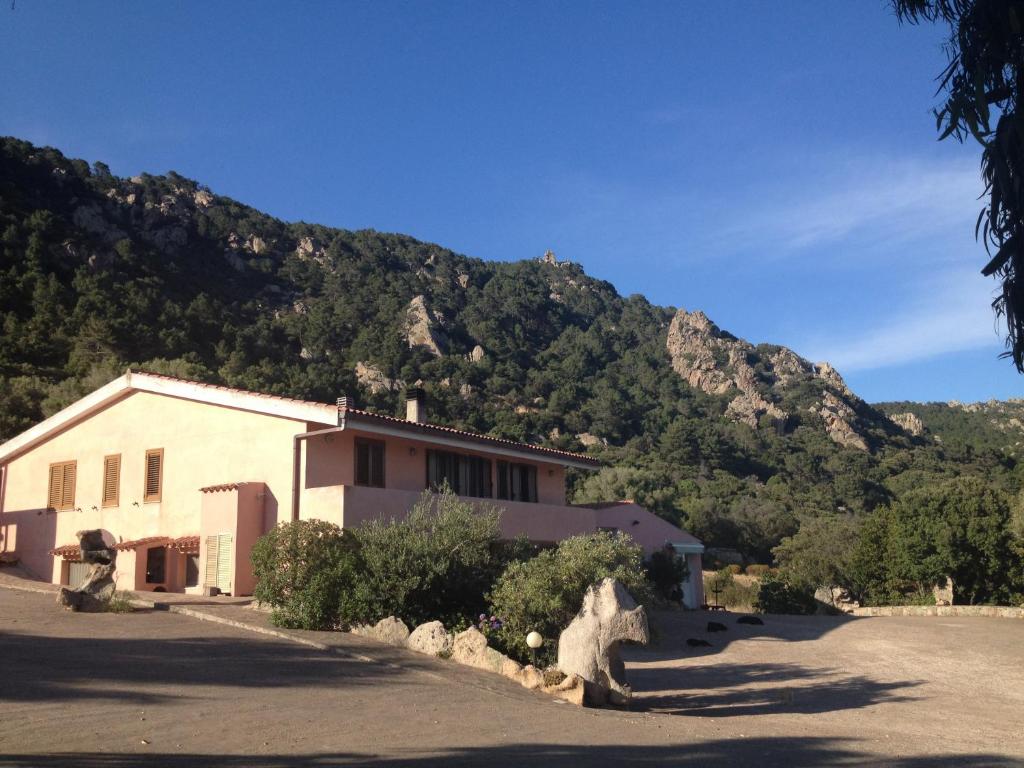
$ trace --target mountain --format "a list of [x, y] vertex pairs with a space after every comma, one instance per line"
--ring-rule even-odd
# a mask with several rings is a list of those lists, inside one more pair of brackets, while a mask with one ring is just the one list
[[701, 312], [653, 305], [641, 296], [621, 297], [611, 285], [550, 254], [511, 263], [487, 262], [402, 235], [282, 222], [174, 173], [117, 178], [103, 164], [65, 158], [59, 151], [10, 138], [0, 141], [0, 439], [8, 438], [131, 366], [250, 389], [331, 402], [341, 394], [355, 396], [365, 407], [398, 414], [405, 385], [423, 382], [432, 420], [520, 440], [591, 452], [607, 464], [597, 474], [570, 478], [576, 501], [633, 497], [664, 517], [682, 522], [712, 544], [737, 547], [763, 561], [780, 538], [793, 532], [803, 518], [837, 510], [860, 514], [938, 478], [975, 474], [1015, 491], [1014, 440], [978, 439], [964, 443], [943, 436], [988, 417], [963, 409], [939, 413], [915, 404], [871, 406], [855, 395], [828, 363], [812, 363], [781, 346], [748, 343], [718, 328]]

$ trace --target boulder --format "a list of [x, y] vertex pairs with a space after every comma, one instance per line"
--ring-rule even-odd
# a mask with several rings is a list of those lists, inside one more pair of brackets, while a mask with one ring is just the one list
[[544, 687], [544, 677], [542, 673], [532, 665], [527, 665], [519, 670], [514, 679], [524, 687], [530, 689], [538, 689]]
[[569, 675], [559, 684], [545, 687], [544, 692], [562, 699], [582, 708], [585, 702], [602, 704], [604, 701], [592, 701], [593, 696], [588, 696], [588, 684], [583, 678], [576, 674]]
[[114, 577], [116, 566], [116, 551], [105, 542], [100, 529], [77, 531], [82, 560], [92, 565], [85, 580], [75, 590], [63, 586], [58, 593], [57, 604], [72, 611], [99, 612], [104, 611], [114, 595], [116, 588]]
[[419, 625], [409, 636], [406, 644], [409, 649], [417, 652], [432, 656], [448, 655], [452, 652], [453, 640], [452, 635], [446, 631], [441, 621], [433, 621]]
[[453, 642], [452, 659], [460, 664], [501, 674], [506, 662], [511, 660], [506, 656], [488, 646], [486, 637], [475, 627], [471, 627], [456, 635]]
[[621, 642], [648, 643], [650, 638], [647, 616], [643, 607], [637, 605], [621, 583], [611, 578], [606, 578], [587, 590], [581, 610], [559, 637], [557, 667], [569, 677], [576, 675], [596, 687], [592, 690], [598, 694], [602, 688], [614, 694], [611, 698], [616, 703], [628, 702], [631, 692], [625, 678], [625, 668], [619, 652]]
[[405, 647], [408, 639], [410, 636], [410, 631], [403, 621], [393, 616], [389, 616], [379, 621], [373, 628], [373, 637], [380, 641], [394, 646]]

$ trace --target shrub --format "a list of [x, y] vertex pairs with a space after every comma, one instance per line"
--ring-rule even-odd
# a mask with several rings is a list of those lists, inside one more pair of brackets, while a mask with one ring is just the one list
[[656, 594], [666, 600], [681, 600], [680, 586], [688, 574], [687, 561], [670, 547], [666, 547], [652, 553], [645, 565], [647, 578]]
[[259, 539], [253, 547], [251, 558], [257, 583], [253, 596], [274, 608], [270, 619], [278, 626], [308, 629], [326, 629], [336, 626], [343, 601], [350, 599], [346, 590], [357, 581], [360, 568], [358, 543], [352, 534], [344, 532], [334, 524], [319, 520], [301, 520], [277, 526]]
[[769, 573], [761, 577], [758, 594], [753, 606], [756, 611], [765, 613], [786, 614], [798, 614], [802, 615], [813, 614], [816, 610], [816, 604], [812, 595], [795, 587], [779, 575]]
[[512, 562], [498, 580], [490, 595], [493, 614], [501, 618], [503, 625], [496, 637], [506, 652], [525, 662], [532, 657], [524, 638], [531, 631], [538, 631], [546, 640], [538, 655], [545, 663], [555, 659], [558, 636], [579, 611], [587, 588], [606, 577], [616, 578], [641, 603], [650, 596], [642, 565], [642, 549], [627, 536], [603, 532], [569, 538], [561, 542], [557, 548], [544, 551], [531, 560]]
[[757, 598], [757, 585], [748, 583], [741, 583], [735, 579], [735, 575], [727, 566], [704, 578], [705, 601], [709, 603], [716, 603], [731, 609], [749, 610]]
[[356, 590], [360, 598], [343, 607], [340, 616], [343, 623], [373, 622], [393, 614], [413, 625], [437, 619], [450, 626], [461, 618], [476, 616], [487, 609], [486, 594], [507, 563], [508, 558], [522, 556], [522, 542], [510, 545], [499, 542], [499, 511], [494, 508], [479, 511], [446, 488], [439, 494], [424, 492], [405, 520], [366, 523], [354, 531], [359, 541], [362, 569]]
[[746, 575], [757, 577], [763, 576], [772, 570], [770, 566], [765, 564], [751, 564], [746, 567], [745, 571]]
[[743, 571], [742, 565], [737, 564], [730, 564], [726, 567], [730, 574], [736, 575], [740, 575]]
[[134, 612], [134, 607], [128, 594], [122, 591], [115, 591], [113, 595], [103, 609], [105, 612], [121, 614], [130, 613]]

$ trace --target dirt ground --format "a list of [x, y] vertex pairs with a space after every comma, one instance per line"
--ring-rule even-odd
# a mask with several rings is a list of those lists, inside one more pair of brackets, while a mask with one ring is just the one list
[[[51, 596], [0, 589], [0, 766], [271, 768], [275, 766], [552, 766], [669, 764], [675, 766], [1007, 766], [1024, 764], [1024, 622], [998, 619], [880, 618], [857, 619], [768, 617], [764, 628], [738, 627], [734, 615], [715, 615], [729, 630], [707, 635], [705, 614], [659, 615], [659, 647], [631, 650], [628, 673], [639, 693], [632, 711], [579, 710], [491, 675], [339, 633], [306, 633], [318, 641], [330, 634], [328, 651], [162, 611], [117, 615], [68, 614], [57, 610]], [[715, 647], [696, 650], [685, 646], [686, 637], [707, 638]]]

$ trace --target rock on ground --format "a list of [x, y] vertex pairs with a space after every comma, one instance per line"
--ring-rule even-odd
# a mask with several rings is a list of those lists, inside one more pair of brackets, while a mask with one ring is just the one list
[[63, 587], [59, 591], [57, 601], [59, 605], [73, 611], [92, 612], [103, 612], [115, 594], [116, 586], [114, 578], [116, 567], [116, 550], [106, 544], [100, 529], [77, 531], [83, 561], [92, 565], [84, 582], [75, 589]]
[[447, 655], [452, 651], [453, 641], [452, 635], [446, 631], [441, 621], [432, 621], [420, 625], [408, 636], [407, 647], [414, 651], [432, 656]]
[[[601, 689], [609, 691], [612, 703], [625, 703], [630, 698], [631, 692], [625, 678], [625, 668], [619, 652], [621, 642], [649, 643], [650, 635], [646, 613], [642, 607], [637, 605], [620, 582], [606, 577], [599, 583], [590, 587], [585, 596], [581, 610], [559, 637], [558, 668], [569, 677], [576, 675], [591, 684], [588, 699], [602, 699]], [[597, 700], [591, 700], [597, 705], [605, 702]]]

